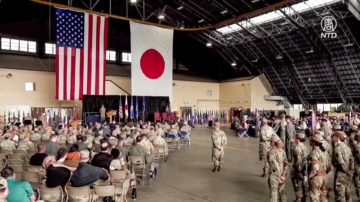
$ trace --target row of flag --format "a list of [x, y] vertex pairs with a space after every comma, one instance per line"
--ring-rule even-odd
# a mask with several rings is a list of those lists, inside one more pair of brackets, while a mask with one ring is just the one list
[[[125, 97], [125, 104], [124, 108], [123, 107], [122, 100], [121, 101], [121, 96], [120, 94], [119, 105], [119, 119], [121, 119], [124, 117], [123, 108], [125, 111], [125, 118], [129, 117], [129, 111], [130, 113], [130, 118], [132, 119], [136, 117], [137, 119], [139, 115], [139, 104], [138, 100], [139, 96], [131, 96], [130, 101], [131, 99], [130, 111], [129, 109], [127, 95]], [[146, 108], [146, 101], [145, 96], [141, 96], [143, 97], [142, 111], [144, 112]], [[134, 98], [135, 100], [135, 110], [134, 107]]]
[[226, 123], [230, 123], [230, 111], [228, 110], [199, 110], [188, 108], [181, 110], [181, 117], [185, 120], [191, 121], [193, 124], [197, 125], [206, 124], [209, 119], [214, 120], [224, 124]]

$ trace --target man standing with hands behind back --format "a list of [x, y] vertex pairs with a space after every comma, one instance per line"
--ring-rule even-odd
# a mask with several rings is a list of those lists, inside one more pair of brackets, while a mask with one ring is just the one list
[[215, 172], [217, 169], [219, 173], [221, 169], [224, 161], [223, 162], [224, 156], [224, 150], [226, 146], [227, 142], [227, 138], [225, 133], [221, 130], [220, 129], [220, 123], [218, 122], [216, 122], [214, 126], [214, 130], [211, 137], [213, 144], [212, 155], [212, 159], [214, 163], [214, 169], [211, 171]]

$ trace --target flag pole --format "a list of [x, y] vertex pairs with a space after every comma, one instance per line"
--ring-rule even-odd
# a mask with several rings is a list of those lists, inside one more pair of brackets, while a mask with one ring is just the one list
[[[121, 119], [120, 116], [120, 112], [118, 113], [119, 115], [119, 126], [120, 124]], [[121, 103], [121, 93], [120, 95], [120, 99], [119, 103]], [[122, 109], [122, 106], [121, 107]]]
[[144, 110], [145, 103], [144, 105], [145, 99], [144, 94], [143, 96], [143, 107], [142, 111], [143, 115], [143, 123], [144, 121], [144, 116], [145, 108]]

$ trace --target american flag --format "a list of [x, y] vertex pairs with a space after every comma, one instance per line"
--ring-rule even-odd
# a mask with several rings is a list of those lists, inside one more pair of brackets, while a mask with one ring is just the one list
[[83, 95], [105, 95], [106, 58], [108, 27], [108, 18], [81, 12], [57, 8], [56, 11], [56, 100], [82, 100]]
[[119, 106], [119, 116], [121, 120], [123, 117], [123, 113], [122, 104], [121, 97], [120, 95]]

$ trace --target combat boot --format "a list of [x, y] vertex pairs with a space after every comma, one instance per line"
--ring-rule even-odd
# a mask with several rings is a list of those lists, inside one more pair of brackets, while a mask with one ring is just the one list
[[215, 172], [217, 169], [216, 165], [212, 171], [213, 172]]
[[261, 177], [266, 177], [268, 172], [267, 169], [264, 168], [263, 171], [263, 175], [262, 173]]

